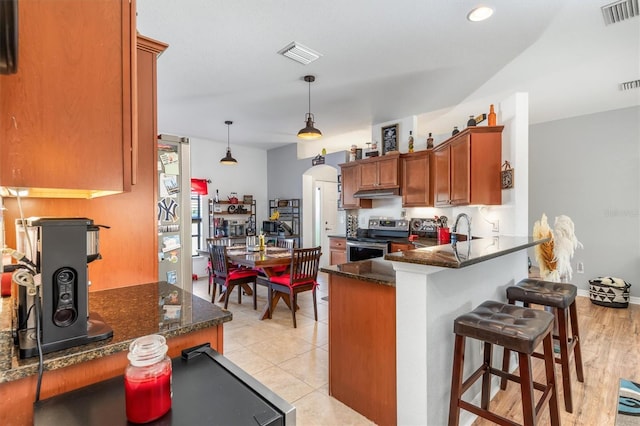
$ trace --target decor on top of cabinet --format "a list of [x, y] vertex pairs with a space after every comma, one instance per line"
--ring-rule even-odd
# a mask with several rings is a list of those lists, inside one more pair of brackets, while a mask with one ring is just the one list
[[514, 184], [514, 170], [511, 166], [509, 162], [505, 160], [506, 161], [502, 164], [501, 179], [501, 188], [506, 189], [513, 188]]
[[408, 151], [411, 153], [415, 152], [414, 151], [414, 139], [412, 133], [412, 131], [410, 131], [410, 133], [408, 141]]
[[452, 136], [457, 135], [455, 134], [459, 133], [459, 130], [457, 126], [454, 126], [452, 133]]
[[488, 126], [496, 126], [497, 121], [496, 118], [496, 114], [494, 110], [494, 106], [492, 103], [490, 106], [490, 109], [488, 117]]
[[390, 152], [398, 150], [397, 149], [399, 127], [398, 123], [391, 125], [382, 127], [381, 131], [382, 141], [382, 155], [385, 155]]
[[376, 157], [379, 155], [377, 147], [377, 141], [373, 141], [371, 142], [367, 142], [367, 148], [365, 152], [365, 157], [369, 158], [370, 157]]
[[470, 114], [469, 119], [467, 122], [467, 127], [477, 126], [476, 125], [476, 121], [474, 116]]
[[427, 149], [432, 149], [434, 146], [434, 139], [431, 132], [428, 133], [427, 144]]

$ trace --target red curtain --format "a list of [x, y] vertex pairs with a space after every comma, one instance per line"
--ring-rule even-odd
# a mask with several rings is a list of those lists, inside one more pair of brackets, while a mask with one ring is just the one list
[[200, 179], [192, 178], [191, 181], [191, 191], [200, 195], [207, 195], [208, 193], [208, 189], [207, 185], [208, 181], [207, 179]]

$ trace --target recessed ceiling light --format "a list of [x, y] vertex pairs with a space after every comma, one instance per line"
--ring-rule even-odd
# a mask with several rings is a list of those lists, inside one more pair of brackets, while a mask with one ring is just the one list
[[485, 20], [489, 18], [493, 13], [493, 9], [489, 7], [485, 6], [479, 6], [470, 11], [468, 15], [467, 14], [467, 19], [473, 22], [477, 22]]

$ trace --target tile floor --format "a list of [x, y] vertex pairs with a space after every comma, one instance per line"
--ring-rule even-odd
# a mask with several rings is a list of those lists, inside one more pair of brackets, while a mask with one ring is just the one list
[[[257, 290], [258, 310], [253, 310], [252, 296], [243, 296], [242, 304], [238, 304], [235, 288], [227, 307], [233, 314], [233, 321], [224, 324], [224, 355], [233, 362], [295, 407], [298, 426], [317, 425], [374, 425], [368, 419], [328, 395], [328, 303], [321, 298], [327, 296], [326, 274], [320, 273], [318, 279], [320, 285], [317, 290], [318, 304], [318, 322], [314, 321], [311, 291], [298, 294], [297, 328], [293, 328], [291, 314], [286, 305], [281, 301], [270, 319], [262, 321], [258, 319], [267, 301], [267, 289], [259, 285]], [[200, 277], [193, 285], [194, 294], [209, 300], [207, 277]], [[221, 308], [224, 303], [216, 302]]]

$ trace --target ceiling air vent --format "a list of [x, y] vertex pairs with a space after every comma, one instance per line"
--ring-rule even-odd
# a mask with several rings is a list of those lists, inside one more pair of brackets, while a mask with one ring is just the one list
[[628, 90], [640, 88], [640, 79], [636, 80], [634, 80], [621, 83], [620, 82], [619, 88], [620, 86], [620, 90]]
[[305, 46], [302, 45], [294, 41], [278, 52], [280, 54], [304, 65], [306, 65], [318, 59], [322, 55]]
[[639, 0], [620, 0], [602, 7], [603, 17], [606, 25], [617, 23], [630, 18], [640, 15]]

